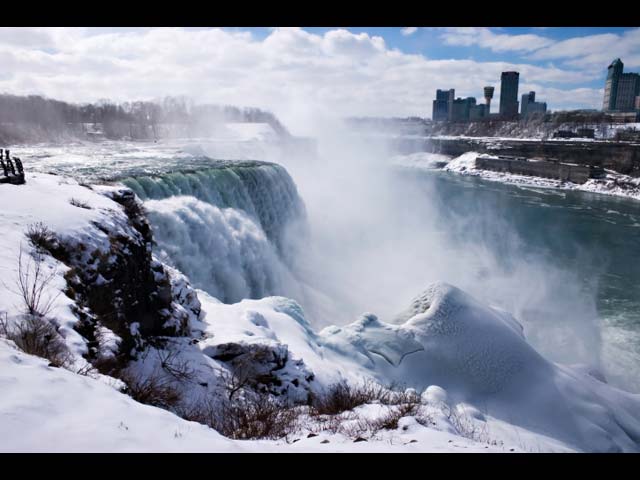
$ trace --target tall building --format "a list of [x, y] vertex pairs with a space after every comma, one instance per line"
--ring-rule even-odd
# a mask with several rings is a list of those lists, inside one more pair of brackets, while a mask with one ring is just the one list
[[502, 118], [515, 118], [518, 114], [518, 102], [517, 98], [518, 94], [519, 72], [511, 71], [507, 72], [502, 72], [501, 79], [500, 108], [499, 112]]
[[640, 93], [640, 75], [637, 73], [623, 73], [620, 77], [618, 82], [616, 95], [615, 110], [622, 112], [631, 112], [635, 110], [635, 99]]
[[521, 100], [521, 117], [525, 118], [532, 115], [536, 113], [546, 113], [547, 107], [546, 102], [535, 102], [535, 91], [530, 92], [522, 95]]
[[537, 113], [541, 114], [545, 114], [547, 110], [547, 103], [545, 102], [533, 102], [528, 105], [527, 112], [526, 116], [530, 116]]
[[445, 121], [450, 119], [452, 106], [455, 95], [455, 89], [443, 90], [438, 89], [436, 93], [436, 98], [433, 103], [432, 117], [433, 121]]
[[490, 109], [491, 101], [493, 97], [494, 93], [494, 87], [492, 86], [485, 86], [484, 89], [484, 97], [486, 102], [486, 106], [485, 113], [487, 117], [490, 115]]
[[489, 106], [485, 104], [479, 104], [475, 105], [470, 105], [469, 112], [469, 121], [477, 121], [485, 119], [488, 115], [488, 110]]
[[468, 97], [466, 98], [458, 98], [454, 100], [452, 104], [452, 108], [450, 114], [450, 121], [457, 122], [465, 122], [469, 120], [470, 114], [470, 110], [476, 106], [476, 101], [475, 97]]
[[622, 75], [624, 66], [621, 60], [617, 58], [609, 65], [605, 87], [603, 106], [603, 111], [612, 111], [616, 110], [616, 103], [618, 86], [620, 78]]
[[521, 116], [526, 117], [529, 104], [531, 104], [535, 102], [535, 93], [536, 92], [532, 91], [530, 92], [522, 95], [521, 100], [521, 107], [520, 105], [521, 111]]

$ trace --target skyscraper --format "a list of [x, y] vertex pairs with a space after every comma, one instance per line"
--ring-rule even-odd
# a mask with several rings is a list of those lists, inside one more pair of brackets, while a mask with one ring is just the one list
[[606, 78], [603, 106], [603, 111], [611, 111], [616, 110], [616, 103], [619, 80], [623, 72], [623, 63], [618, 57], [609, 65], [608, 69], [607, 80]]
[[529, 105], [535, 103], [535, 92], [533, 91], [528, 92], [530, 93], [524, 94], [522, 95], [521, 100], [521, 116], [525, 117], [526, 115], [527, 117], [527, 110]]
[[547, 110], [547, 106], [546, 102], [539, 102], [535, 101], [535, 91], [531, 91], [528, 93], [522, 95], [521, 100], [521, 118], [526, 118], [534, 114], [544, 114]]
[[468, 97], [466, 98], [458, 98], [453, 101], [452, 105], [452, 109], [450, 115], [450, 121], [457, 122], [464, 122], [469, 120], [470, 114], [471, 109], [476, 106], [476, 101], [475, 97]]
[[515, 118], [518, 114], [518, 99], [517, 101], [519, 78], [519, 72], [511, 71], [507, 72], [502, 72], [501, 79], [500, 108], [499, 113], [502, 118]]
[[623, 73], [618, 80], [615, 108], [615, 110], [622, 112], [631, 112], [635, 110], [635, 100], [638, 95], [640, 95], [640, 75], [637, 73]]
[[432, 117], [433, 121], [445, 121], [451, 118], [451, 110], [455, 95], [455, 89], [443, 90], [438, 89], [436, 93], [436, 98], [433, 102]]

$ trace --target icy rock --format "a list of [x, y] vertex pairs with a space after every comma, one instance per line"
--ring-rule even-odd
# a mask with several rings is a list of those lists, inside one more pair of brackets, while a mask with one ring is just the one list
[[421, 344], [415, 341], [412, 334], [398, 326], [380, 322], [374, 314], [364, 314], [359, 320], [340, 329], [326, 329], [322, 330], [324, 344], [340, 351], [345, 351], [345, 347], [349, 349], [355, 348], [368, 365], [373, 365], [375, 361], [371, 354], [381, 357], [393, 366], [398, 366], [405, 356], [424, 349]]

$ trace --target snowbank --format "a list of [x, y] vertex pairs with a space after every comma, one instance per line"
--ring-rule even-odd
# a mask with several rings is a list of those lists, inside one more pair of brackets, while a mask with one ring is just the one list
[[45, 360], [25, 354], [17, 349], [13, 343], [0, 338], [0, 389], [3, 393], [0, 399], [0, 452], [281, 452], [285, 450], [316, 452], [425, 452], [502, 452], [504, 448], [476, 442], [448, 432], [423, 427], [406, 418], [398, 432], [386, 432], [379, 441], [355, 443], [341, 435], [323, 433], [315, 436], [300, 435], [290, 441], [234, 441], [199, 423], [186, 421], [167, 411], [138, 403], [104, 382], [88, 377], [78, 375], [63, 369], [48, 367]]

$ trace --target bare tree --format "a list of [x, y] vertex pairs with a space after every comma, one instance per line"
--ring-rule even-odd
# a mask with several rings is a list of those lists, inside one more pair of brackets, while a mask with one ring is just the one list
[[18, 293], [22, 298], [26, 311], [31, 315], [41, 317], [45, 317], [51, 310], [61, 292], [59, 292], [55, 295], [45, 295], [45, 291], [55, 278], [57, 273], [56, 269], [47, 271], [43, 253], [37, 250], [34, 252], [33, 256], [28, 255], [28, 259], [25, 263], [22, 246], [21, 245], [18, 260]]

